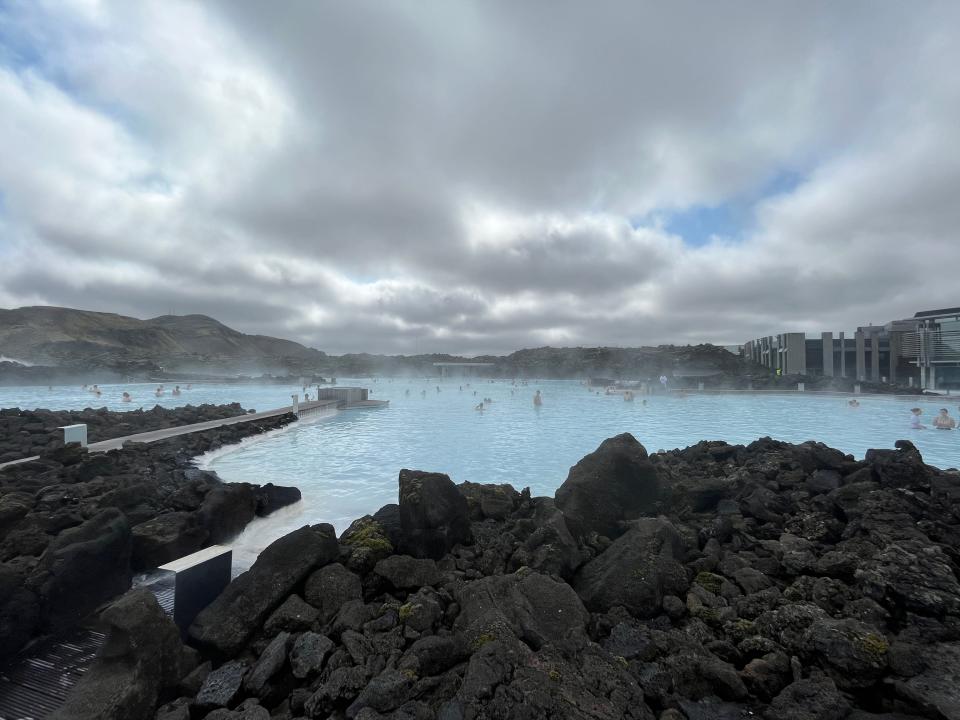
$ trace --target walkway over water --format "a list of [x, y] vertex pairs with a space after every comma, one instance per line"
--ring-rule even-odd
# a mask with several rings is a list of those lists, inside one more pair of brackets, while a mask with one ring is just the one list
[[[114, 438], [89, 444], [86, 448], [91, 452], [103, 452], [121, 448], [125, 442], [149, 443], [196, 432], [200, 432], [220, 427], [274, 417], [293, 412], [293, 405], [271, 410], [247, 414], [221, 419], [161, 429]], [[339, 402], [333, 398], [316, 401], [302, 402], [298, 404], [298, 415], [313, 414], [327, 410], [335, 410]], [[0, 470], [11, 465], [37, 460], [39, 456], [33, 456], [0, 464]]]
[[[240, 423], [274, 417], [293, 412], [292, 405], [271, 410], [221, 419], [162, 429], [130, 435], [89, 444], [88, 449], [92, 452], [100, 452], [121, 448], [124, 442], [150, 443], [182, 435]], [[318, 409], [335, 409], [337, 405], [337, 400], [322, 400], [299, 403], [299, 413], [311, 412]]]

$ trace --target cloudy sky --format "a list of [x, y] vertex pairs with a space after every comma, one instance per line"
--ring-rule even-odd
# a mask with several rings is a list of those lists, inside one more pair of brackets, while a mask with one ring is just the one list
[[328, 351], [499, 353], [539, 345], [734, 342], [782, 330], [846, 330], [960, 302], [960, 2], [621, 2], [389, 0], [341, 2], [0, 1], [0, 307], [52, 304], [135, 315], [206, 313], [242, 330], [289, 337]]

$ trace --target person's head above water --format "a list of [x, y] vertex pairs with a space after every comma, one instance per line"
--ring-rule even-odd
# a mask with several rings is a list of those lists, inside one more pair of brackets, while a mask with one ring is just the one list
[[914, 415], [919, 415], [922, 413], [922, 409], [918, 407], [913, 407], [915, 408], [911, 408], [911, 413], [916, 414]]

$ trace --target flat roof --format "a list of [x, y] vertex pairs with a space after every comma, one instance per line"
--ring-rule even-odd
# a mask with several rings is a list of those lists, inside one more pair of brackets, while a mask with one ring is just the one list
[[462, 367], [467, 366], [471, 367], [488, 366], [492, 366], [496, 363], [488, 362], [434, 362], [433, 365], [437, 367], [441, 366], [452, 367]]
[[934, 317], [942, 315], [960, 315], [960, 307], [953, 308], [950, 308], [935, 310], [922, 311], [915, 313], [914, 318]]

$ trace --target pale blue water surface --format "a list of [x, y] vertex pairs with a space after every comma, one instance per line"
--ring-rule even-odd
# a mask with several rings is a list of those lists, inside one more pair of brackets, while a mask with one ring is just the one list
[[[960, 466], [960, 431], [910, 430], [909, 407], [922, 406], [924, 422], [929, 424], [939, 407], [948, 407], [955, 418], [960, 398], [902, 399], [863, 396], [860, 409], [849, 408], [845, 397], [798, 394], [692, 394], [684, 398], [657, 396], [626, 402], [619, 396], [597, 395], [575, 381], [542, 381], [514, 386], [508, 381], [379, 379], [340, 381], [372, 388], [373, 398], [391, 401], [385, 408], [348, 410], [328, 419], [302, 423], [203, 458], [204, 465], [217, 471], [224, 480], [294, 485], [302, 489], [303, 502], [250, 525], [236, 543], [237, 563], [243, 567], [271, 540], [306, 523], [330, 522], [341, 532], [352, 520], [397, 500], [397, 476], [401, 467], [443, 472], [456, 481], [509, 483], [519, 489], [528, 485], [533, 493], [552, 495], [574, 464], [606, 438], [628, 430], [651, 452], [687, 446], [705, 438], [745, 444], [765, 435], [792, 442], [818, 440], [861, 458], [868, 448], [891, 448], [897, 439], [908, 438], [918, 446], [927, 462], [943, 468]], [[80, 408], [92, 405], [114, 409], [206, 403], [240, 402], [244, 407], [265, 410], [286, 404], [299, 388], [282, 385], [197, 385], [178, 397], [153, 398], [153, 385], [104, 386], [98, 403], [78, 388], [0, 388], [0, 406]], [[137, 402], [128, 405], [118, 400], [123, 389], [131, 392]], [[543, 392], [543, 407], [535, 408], [531, 398], [537, 388]], [[493, 400], [482, 413], [473, 409], [484, 397]]]

